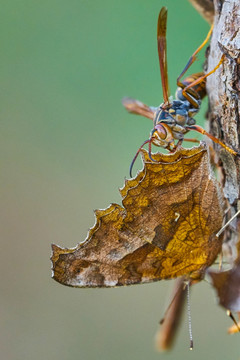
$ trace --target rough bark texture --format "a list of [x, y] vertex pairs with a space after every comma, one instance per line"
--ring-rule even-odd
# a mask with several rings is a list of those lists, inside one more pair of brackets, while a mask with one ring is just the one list
[[[208, 115], [209, 125], [209, 132], [236, 150], [240, 151], [239, 145], [240, 139], [240, 33], [240, 0], [189, 0], [192, 4], [209, 23], [215, 22], [208, 55], [208, 64], [205, 70], [207, 72], [211, 71], [218, 63], [223, 53], [226, 57], [223, 63], [216, 72], [207, 78], [207, 91], [209, 99], [209, 110]], [[240, 157], [232, 155], [220, 146], [213, 144], [215, 151], [215, 163], [219, 164], [219, 171], [222, 176], [222, 184], [225, 196], [231, 206], [231, 211], [227, 214], [230, 218], [240, 207]], [[230, 256], [228, 257], [231, 263], [230, 257], [234, 261], [236, 249], [236, 245], [239, 241], [240, 220], [238, 216], [238, 221], [233, 221], [225, 233], [225, 244], [227, 244], [225, 250]]]
[[[214, 3], [215, 8], [214, 25], [208, 60], [208, 71], [212, 70], [217, 64], [223, 53], [227, 56], [218, 70], [207, 79], [207, 91], [209, 98], [209, 124], [210, 132], [222, 140], [226, 144], [239, 151], [239, 143], [240, 137], [239, 133], [240, 121], [239, 117], [240, 101], [240, 0], [230, 0], [226, 1], [220, 0], [215, 0]], [[220, 160], [224, 177], [223, 182], [224, 194], [231, 204], [236, 205], [239, 196], [240, 174], [240, 157], [233, 156], [219, 146], [214, 146], [217, 154]]]

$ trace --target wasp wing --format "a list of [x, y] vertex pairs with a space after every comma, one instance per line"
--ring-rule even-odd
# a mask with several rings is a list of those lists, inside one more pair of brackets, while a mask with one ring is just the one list
[[166, 41], [167, 16], [167, 8], [163, 6], [160, 12], [158, 17], [157, 34], [158, 52], [159, 60], [161, 77], [164, 103], [169, 105], [169, 99], [170, 93], [168, 81], [167, 62]]
[[122, 99], [122, 103], [123, 105], [129, 113], [131, 113], [143, 116], [148, 118], [152, 120], [154, 119], [154, 110], [150, 108], [150, 107], [138, 100], [130, 98], [131, 97], [126, 97]]

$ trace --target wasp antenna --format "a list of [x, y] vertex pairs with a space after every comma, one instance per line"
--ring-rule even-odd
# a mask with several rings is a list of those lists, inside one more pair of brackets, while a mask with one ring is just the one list
[[[156, 162], [158, 161], [152, 158], [152, 154], [150, 153], [152, 153], [151, 148], [152, 150], [152, 136], [149, 140], [148, 154], [151, 161]], [[155, 129], [154, 132], [156, 131]]]
[[139, 148], [132, 161], [130, 166], [129, 173], [130, 171], [130, 176], [132, 179], [132, 169], [135, 162], [138, 156], [141, 149], [142, 149], [145, 144], [149, 143], [150, 140], [149, 139], [145, 141], [144, 142]]

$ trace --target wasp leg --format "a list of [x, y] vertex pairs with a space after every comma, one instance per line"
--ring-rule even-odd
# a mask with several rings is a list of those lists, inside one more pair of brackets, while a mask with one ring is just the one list
[[177, 79], [177, 85], [183, 88], [185, 87], [184, 84], [181, 83], [180, 80], [182, 77], [186, 72], [192, 64], [196, 59], [196, 56], [205, 45], [208, 41], [212, 33], [213, 29], [213, 25], [212, 25], [207, 35], [207, 36], [203, 42], [196, 50], [193, 54], [188, 61], [187, 65], [185, 67], [182, 72]]
[[176, 144], [174, 150], [175, 151], [180, 147], [181, 147], [182, 144], [184, 139], [179, 139]]
[[200, 143], [200, 140], [199, 140], [195, 138], [184, 138], [184, 141], [192, 142], [196, 143]]
[[209, 133], [199, 126], [198, 125], [194, 125], [192, 126], [187, 126], [186, 129], [189, 130], [194, 130], [202, 134], [207, 136], [214, 142], [220, 145], [224, 148], [230, 153], [233, 155], [237, 155], [240, 156], [240, 152], [234, 150], [226, 145], [218, 139]]
[[215, 67], [215, 68], [206, 74], [200, 77], [196, 80], [191, 83], [184, 88], [183, 87], [182, 93], [184, 97], [186, 97], [189, 102], [194, 106], [195, 105], [191, 102], [192, 100], [192, 98], [188, 95], [190, 88], [191, 88], [196, 85], [200, 83], [206, 78], [217, 70], [220, 66], [224, 60], [225, 56], [225, 54], [223, 54], [219, 62]]
[[[192, 83], [188, 86], [186, 88], [186, 85], [180, 81], [180, 80], [192, 64], [196, 59], [197, 58], [196, 56], [205, 45], [208, 41], [212, 33], [213, 27], [213, 25], [212, 25], [207, 35], [207, 36], [203, 42], [197, 49], [190, 58], [187, 64], [177, 79], [177, 85], [181, 88], [183, 89], [182, 94], [190, 103], [193, 107], [197, 109], [199, 108], [199, 104], [198, 99], [200, 100], [200, 96], [199, 95], [192, 87]], [[201, 82], [205, 79], [201, 77], [199, 78], [201, 78], [200, 82]]]
[[201, 141], [195, 138], [184, 138], [179, 140], [178, 141], [175, 146], [174, 151], [176, 151], [180, 146], [181, 148], [181, 146], [184, 140], [185, 141], [197, 143], [201, 143], [199, 142]]

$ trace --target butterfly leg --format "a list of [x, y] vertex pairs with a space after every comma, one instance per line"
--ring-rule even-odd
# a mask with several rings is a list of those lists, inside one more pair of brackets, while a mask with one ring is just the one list
[[186, 129], [189, 130], [194, 130], [202, 134], [207, 136], [214, 142], [220, 145], [224, 148], [230, 153], [233, 155], [237, 155], [240, 156], [240, 152], [237, 151], [224, 144], [224, 143], [209, 133], [201, 127], [197, 125], [192, 125], [194, 126], [187, 126]]

